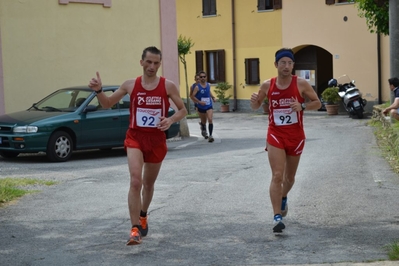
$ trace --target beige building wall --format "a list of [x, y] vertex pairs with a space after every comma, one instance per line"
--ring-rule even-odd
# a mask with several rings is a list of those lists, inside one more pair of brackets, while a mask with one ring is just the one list
[[[176, 42], [177, 36], [176, 29], [175, 0], [103, 0], [111, 6], [92, 3], [76, 3], [80, 1], [50, 0], [1, 0], [0, 5], [0, 50], [2, 57], [0, 57], [0, 89], [0, 113], [16, 111], [30, 107], [33, 103], [59, 88], [78, 85], [86, 85], [94, 75], [96, 71], [100, 72], [103, 84], [120, 84], [125, 80], [142, 74], [140, 63], [142, 51], [146, 46], [156, 46], [162, 49], [164, 57], [163, 67], [158, 74], [162, 75], [164, 71], [168, 78], [178, 83], [178, 67]], [[83, 2], [102, 2], [97, 0], [84, 0]], [[64, 1], [68, 4], [59, 4]]]
[[[336, 78], [342, 75], [347, 74], [350, 78], [355, 80], [357, 86], [361, 91], [365, 99], [369, 101], [377, 101], [378, 97], [378, 74], [377, 67], [378, 63], [377, 42], [377, 35], [369, 32], [366, 23], [365, 19], [358, 16], [358, 8], [353, 4], [344, 4], [326, 5], [324, 1], [314, 0], [304, 0], [300, 1], [285, 1], [282, 14], [283, 28], [283, 45], [294, 48], [305, 45], [314, 45], [323, 48], [333, 55], [333, 77]], [[306, 15], [302, 12], [297, 11], [302, 9], [306, 10]]]

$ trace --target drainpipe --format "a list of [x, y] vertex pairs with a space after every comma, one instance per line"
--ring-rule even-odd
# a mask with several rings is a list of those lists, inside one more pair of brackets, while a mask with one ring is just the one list
[[377, 51], [378, 69], [378, 104], [382, 104], [382, 94], [381, 81], [382, 83], [381, 75], [382, 71], [381, 70], [381, 37], [379, 33], [377, 33]]
[[233, 85], [232, 83], [233, 89], [233, 98], [234, 100], [233, 111], [237, 111], [238, 108], [237, 103], [237, 96], [236, 83], [237, 85], [236, 76], [236, 50], [235, 23], [235, 1], [233, 0], [231, 0], [232, 18], [232, 44], [233, 64]]

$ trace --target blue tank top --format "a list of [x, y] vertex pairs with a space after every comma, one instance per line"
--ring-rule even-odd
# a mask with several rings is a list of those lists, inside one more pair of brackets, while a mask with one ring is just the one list
[[197, 84], [199, 90], [198, 91], [195, 96], [199, 101], [202, 101], [206, 103], [205, 105], [197, 104], [197, 108], [202, 109], [210, 109], [208, 108], [212, 107], [212, 102], [210, 89], [210, 85], [211, 84], [207, 83], [205, 88], [200, 85], [202, 84]]

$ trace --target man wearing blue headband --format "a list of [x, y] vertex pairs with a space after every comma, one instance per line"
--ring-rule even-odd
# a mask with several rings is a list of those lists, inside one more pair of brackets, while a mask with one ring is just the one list
[[293, 50], [286, 48], [282, 48], [275, 53], [275, 60], [274, 64], [277, 70], [278, 76], [264, 81], [261, 85], [258, 92], [251, 95], [251, 108], [256, 111], [261, 105], [264, 99], [268, 96], [269, 102], [269, 124], [267, 134], [265, 151], [268, 151], [268, 157], [272, 175], [269, 191], [274, 214], [273, 225], [273, 232], [281, 234], [285, 226], [283, 219], [287, 214], [288, 210], [287, 197], [288, 193], [294, 185], [296, 173], [305, 142], [305, 137], [303, 125], [303, 110], [316, 110], [321, 107], [321, 103], [317, 95], [311, 85], [305, 80], [292, 74], [294, 67], [295, 60]]

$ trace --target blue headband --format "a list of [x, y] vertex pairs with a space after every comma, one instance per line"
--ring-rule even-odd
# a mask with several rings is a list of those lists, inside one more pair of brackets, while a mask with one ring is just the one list
[[278, 53], [277, 53], [276, 57], [275, 62], [277, 62], [283, 57], [288, 57], [294, 61], [295, 63], [294, 54], [293, 56], [292, 52], [284, 50], [285, 51], [282, 51]]

